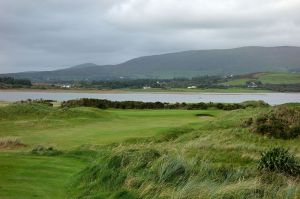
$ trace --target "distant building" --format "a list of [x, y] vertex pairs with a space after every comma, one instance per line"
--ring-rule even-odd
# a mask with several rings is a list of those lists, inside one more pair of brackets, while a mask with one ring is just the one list
[[144, 86], [143, 89], [150, 89], [152, 87], [148, 86]]
[[190, 86], [186, 88], [190, 89], [196, 89], [198, 87], [196, 86]]
[[228, 75], [226, 75], [223, 77], [227, 79], [228, 78], [233, 78], [235, 76], [232, 74]]
[[71, 88], [71, 85], [65, 85], [65, 84], [60, 87], [64, 88]]
[[254, 82], [249, 82], [247, 85], [248, 88], [257, 88], [259, 86]]

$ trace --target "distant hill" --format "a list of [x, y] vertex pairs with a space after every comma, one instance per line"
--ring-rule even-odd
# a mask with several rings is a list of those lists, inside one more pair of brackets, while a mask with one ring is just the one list
[[114, 65], [98, 65], [91, 63], [84, 64], [60, 70], [37, 72], [30, 72], [3, 74], [0, 76], [11, 76], [17, 78], [27, 78], [33, 81], [38, 82], [62, 80], [98, 80], [113, 79], [122, 77], [135, 78], [161, 78], [188, 77], [208, 75], [217, 75], [240, 74], [259, 72], [276, 71], [300, 71], [300, 47], [283, 46], [279, 47], [254, 47], [245, 47], [230, 49], [206, 50], [197, 50], [180, 52], [157, 55], [147, 56], [136, 58], [120, 64]]

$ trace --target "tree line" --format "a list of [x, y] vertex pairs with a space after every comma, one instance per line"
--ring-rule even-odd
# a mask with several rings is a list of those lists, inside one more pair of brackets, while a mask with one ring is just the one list
[[226, 82], [240, 78], [241, 76], [229, 77], [231, 76], [200, 76], [202, 77], [186, 78], [160, 79], [119, 79], [111, 80], [91, 81], [71, 82], [67, 82], [77, 88], [98, 89], [140, 89], [145, 87], [152, 88], [166, 89], [175, 88], [187, 88], [193, 85], [195, 88], [210, 89], [219, 89], [242, 88], [247, 88], [253, 83], [255, 83], [256, 87], [251, 87], [252, 89], [277, 91], [280, 92], [300, 92], [300, 84], [264, 84], [258, 80], [247, 81], [244, 85], [226, 85]]
[[104, 80], [100, 81], [93, 81], [89, 82], [85, 81], [75, 83], [76, 86], [85, 88], [108, 89], [121, 89], [126, 88], [137, 89], [145, 87], [158, 88], [186, 88], [189, 86], [194, 86], [204, 88], [225, 88], [225, 86], [220, 84], [226, 81], [226, 77], [216, 76], [204, 76], [200, 77], [195, 77], [190, 79], [188, 78], [184, 78], [162, 79], [121, 79], [105, 81]]
[[207, 103], [202, 102], [196, 103], [172, 103], [152, 102], [130, 101], [113, 101], [102, 99], [97, 99], [84, 98], [80, 99], [63, 101], [60, 106], [64, 108], [81, 107], [81, 106], [88, 107], [94, 107], [102, 109], [112, 108], [121, 109], [175, 109], [196, 110], [207, 109], [212, 108], [225, 110], [229, 110], [244, 109], [248, 107], [260, 107], [269, 106], [268, 104], [262, 101], [249, 101], [241, 103], [215, 103], [211, 102]]
[[31, 87], [32, 85], [31, 81], [27, 79], [16, 79], [12, 77], [0, 77], [0, 85], [2, 88], [9, 87]]

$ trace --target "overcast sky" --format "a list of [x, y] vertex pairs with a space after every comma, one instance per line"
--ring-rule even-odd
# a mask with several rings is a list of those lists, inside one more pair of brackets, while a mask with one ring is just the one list
[[294, 0], [0, 0], [0, 73], [34, 70], [51, 70], [88, 62], [99, 64], [115, 64], [138, 56], [195, 49], [230, 48], [234, 47], [255, 45], [264, 46], [272, 46], [287, 45], [300, 46], [300, 0]]

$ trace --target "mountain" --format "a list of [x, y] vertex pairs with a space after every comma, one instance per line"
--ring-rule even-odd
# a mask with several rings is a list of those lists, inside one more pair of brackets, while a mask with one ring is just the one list
[[27, 78], [37, 82], [63, 80], [99, 80], [114, 79], [122, 77], [135, 78], [162, 78], [185, 77], [189, 77], [207, 75], [215, 75], [238, 74], [258, 72], [277, 71], [300, 71], [300, 47], [285, 46], [275, 47], [259, 47], [253, 46], [251, 47], [245, 47], [230, 49], [202, 50], [196, 50], [156, 55], [139, 57], [117, 65], [98, 65], [91, 63], [87, 63], [64, 69], [52, 71], [15, 73], [7, 74], [3, 74], [0, 76], [11, 76], [17, 78]]

